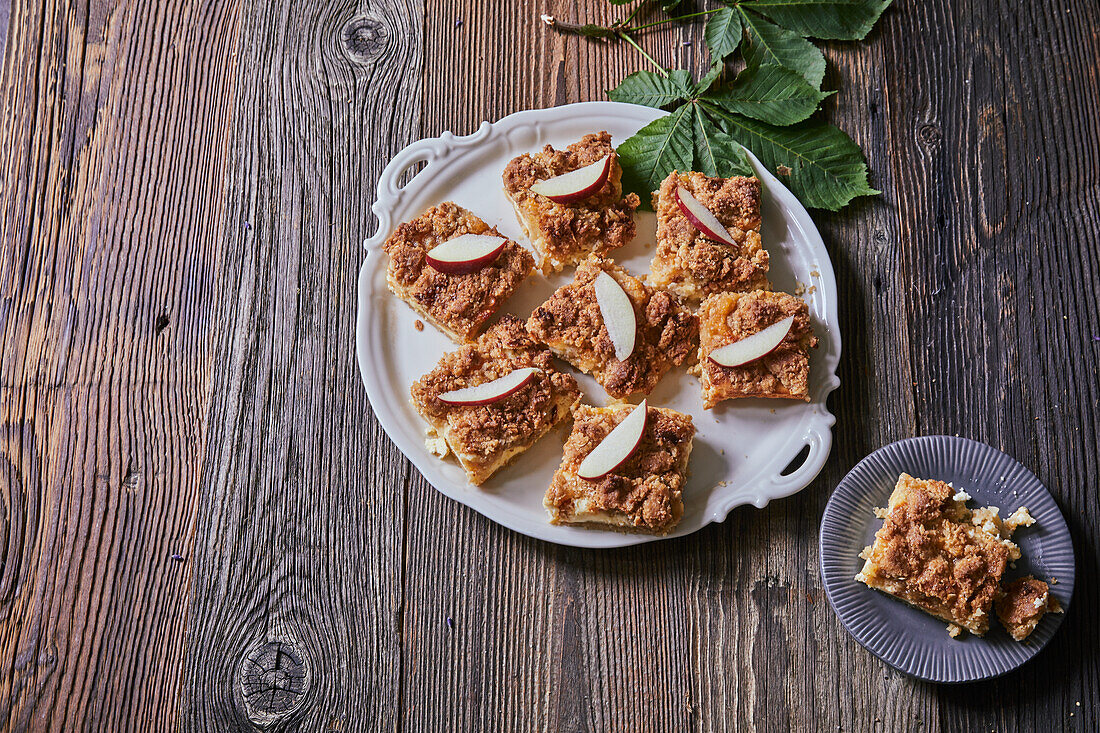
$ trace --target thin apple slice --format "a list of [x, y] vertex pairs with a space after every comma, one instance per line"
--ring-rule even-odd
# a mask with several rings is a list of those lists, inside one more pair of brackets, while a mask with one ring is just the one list
[[645, 432], [647, 413], [647, 400], [644, 400], [625, 418], [587, 455], [578, 468], [577, 474], [581, 479], [592, 480], [601, 478], [612, 472], [624, 463], [638, 447]]
[[557, 203], [572, 203], [585, 199], [598, 191], [607, 181], [611, 167], [611, 156], [609, 155], [593, 163], [578, 169], [538, 182], [531, 186], [531, 191], [544, 196]]
[[790, 331], [794, 321], [794, 316], [790, 316], [778, 322], [740, 340], [714, 350], [709, 355], [709, 359], [721, 366], [728, 367], [734, 367], [742, 365], [763, 357], [777, 348]]
[[464, 234], [442, 243], [428, 252], [426, 256], [427, 262], [437, 271], [447, 274], [467, 274], [477, 271], [497, 259], [507, 244], [507, 238], [491, 235]]
[[634, 351], [636, 336], [636, 317], [632, 301], [616, 280], [606, 272], [600, 272], [593, 284], [596, 298], [604, 322], [615, 350], [616, 360], [625, 361]]
[[715, 215], [700, 202], [683, 186], [678, 186], [674, 195], [676, 201], [686, 218], [705, 236], [711, 239], [725, 243], [738, 248], [739, 244], [730, 235], [727, 229], [720, 222]]
[[441, 401], [449, 404], [462, 405], [481, 405], [493, 403], [513, 394], [530, 382], [541, 369], [533, 367], [528, 367], [515, 370], [497, 379], [484, 383], [444, 393], [438, 396]]

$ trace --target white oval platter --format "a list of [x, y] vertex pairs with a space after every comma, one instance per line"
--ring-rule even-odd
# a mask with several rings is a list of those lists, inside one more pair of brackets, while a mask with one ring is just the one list
[[[517, 242], [529, 246], [501, 188], [501, 174], [509, 159], [547, 144], [562, 148], [590, 131], [608, 130], [616, 145], [665, 112], [656, 109], [613, 102], [589, 102], [514, 113], [495, 123], [484, 122], [475, 134], [460, 138], [449, 133], [412, 143], [393, 158], [382, 173], [373, 210], [379, 222], [376, 234], [364, 244], [367, 254], [360, 272], [356, 337], [359, 366], [375, 416], [394, 443], [436, 489], [512, 530], [546, 541], [578, 547], [617, 547], [651, 541], [659, 537], [550, 525], [541, 499], [559, 462], [565, 433], [558, 428], [479, 488], [468, 483], [460, 466], [430, 454], [425, 445], [425, 425], [409, 401], [410, 386], [456, 345], [427, 323], [422, 332], [414, 329], [415, 313], [386, 288], [387, 258], [380, 247], [398, 223], [415, 218], [428, 207], [449, 200], [467, 208]], [[679, 368], [668, 373], [649, 398], [650, 405], [669, 407], [692, 415], [698, 430], [690, 463], [691, 474], [684, 492], [685, 513], [676, 530], [663, 538], [683, 536], [725, 518], [733, 508], [747, 503], [762, 508], [771, 500], [795, 494], [813, 480], [829, 456], [834, 418], [826, 409], [826, 396], [840, 385], [836, 373], [841, 349], [835, 279], [828, 253], [807, 211], [775, 177], [752, 158], [764, 190], [762, 239], [771, 257], [770, 278], [775, 289], [794, 293], [801, 286], [820, 345], [811, 353], [810, 403], [755, 399], [729, 402], [711, 411], [703, 410], [698, 380]], [[524, 318], [558, 287], [572, 279], [572, 267], [547, 279], [535, 272], [503, 308]], [[638, 276], [647, 273], [655, 242], [655, 216], [642, 211], [636, 241], [612, 254], [616, 261]], [[607, 395], [589, 376], [576, 374], [590, 404], [607, 404]], [[784, 475], [785, 468], [808, 447], [804, 462]], [[422, 168], [401, 186], [411, 168], [423, 164]]]

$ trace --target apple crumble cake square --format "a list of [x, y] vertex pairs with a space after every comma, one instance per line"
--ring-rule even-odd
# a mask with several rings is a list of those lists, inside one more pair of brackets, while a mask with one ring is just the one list
[[[383, 246], [389, 257], [387, 283], [392, 292], [411, 306], [415, 312], [460, 344], [472, 341], [486, 322], [532, 270], [535, 263], [530, 253], [467, 210], [450, 201], [429, 209], [417, 219], [399, 225]], [[428, 254], [441, 245], [464, 235], [486, 235], [504, 239], [503, 247], [495, 257], [469, 272], [444, 272], [434, 266]]]
[[[657, 248], [651, 264], [651, 284], [677, 292], [689, 302], [698, 302], [713, 292], [768, 290], [769, 255], [761, 244], [761, 191], [758, 179], [751, 177], [712, 178], [697, 172], [672, 172], [662, 183], [653, 203], [657, 212]], [[731, 242], [721, 242], [703, 233], [689, 218], [678, 200], [677, 190], [683, 188], [713, 215], [728, 232]]]
[[[758, 290], [745, 293], [724, 293], [711, 295], [703, 301], [697, 314], [700, 322], [700, 342], [698, 370], [700, 374], [705, 408], [710, 409], [726, 399], [754, 397], [809, 400], [809, 348], [817, 346], [817, 340], [811, 328], [807, 303], [798, 298], [785, 293]], [[752, 360], [733, 366], [724, 366], [712, 358], [719, 349], [747, 338], [789, 318], [793, 319], [788, 332], [772, 350]]]
[[683, 492], [695, 429], [691, 416], [670, 409], [646, 407], [644, 431], [637, 443], [618, 466], [597, 479], [587, 480], [578, 476], [578, 470], [585, 458], [635, 409], [634, 405], [620, 404], [599, 408], [581, 404], [574, 409], [572, 431], [565, 445], [563, 459], [545, 496], [544, 503], [554, 524], [568, 524], [638, 533], [665, 534], [674, 529], [683, 515]]
[[[637, 392], [648, 394], [668, 370], [694, 357], [698, 335], [698, 321], [672, 294], [647, 286], [610, 260], [592, 256], [579, 265], [572, 282], [560, 288], [544, 303], [535, 309], [527, 322], [527, 331], [535, 339], [547, 345], [553, 353], [583, 372], [592, 374], [611, 396], [621, 398]], [[624, 293], [623, 308], [605, 313], [599, 298], [599, 279], [607, 277]], [[624, 354], [623, 339], [631, 343], [630, 352]]]
[[1008, 564], [1020, 558], [1020, 549], [1009, 539], [1016, 526], [1032, 521], [1024, 507], [1002, 522], [996, 506], [969, 510], [965, 503], [970, 497], [941, 481], [918, 479], [902, 473], [885, 509], [875, 511], [884, 521], [873, 542], [859, 556], [866, 561], [856, 580], [884, 592], [949, 623], [948, 632], [955, 637], [961, 628], [981, 637], [988, 631], [993, 604], [1001, 595], [1000, 582]]
[[1057, 599], [1050, 595], [1048, 584], [1029, 575], [1014, 580], [1005, 587], [1004, 595], [995, 602], [995, 610], [999, 619], [1014, 640], [1021, 642], [1028, 638], [1046, 613], [1062, 613], [1062, 608]]
[[[564, 150], [556, 150], [548, 144], [540, 153], [520, 155], [508, 163], [503, 174], [504, 191], [514, 208], [518, 219], [538, 255], [538, 266], [543, 273], [561, 270], [564, 265], [576, 263], [592, 253], [603, 255], [626, 244], [634, 237], [636, 231], [633, 215], [640, 203], [636, 193], [623, 196], [621, 182], [622, 170], [608, 132], [602, 131], [584, 137]], [[605, 180], [591, 194], [573, 202], [559, 203], [531, 189], [536, 184], [593, 164], [610, 157]]]
[[[413, 406], [429, 424], [427, 444], [430, 451], [442, 457], [452, 452], [475, 485], [481, 484], [495, 472], [532, 445], [568, 415], [581, 396], [575, 377], [555, 370], [550, 351], [530, 339], [517, 317], [507, 314], [476, 341], [445, 355], [434, 369], [411, 386]], [[504, 393], [475, 395], [460, 399], [453, 395], [467, 393], [475, 386], [501, 382], [520, 369], [529, 374], [528, 378]]]

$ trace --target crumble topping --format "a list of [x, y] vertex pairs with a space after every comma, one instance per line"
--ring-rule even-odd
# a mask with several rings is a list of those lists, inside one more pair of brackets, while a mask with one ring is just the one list
[[[639, 391], [648, 394], [671, 367], [680, 365], [693, 356], [698, 335], [698, 320], [669, 293], [649, 287], [607, 259], [592, 256], [579, 265], [573, 282], [560, 288], [544, 303], [536, 308], [527, 322], [527, 331], [533, 338], [548, 345], [553, 352], [584, 372], [591, 373], [610, 395], [621, 398]], [[619, 361], [596, 299], [593, 283], [602, 271], [611, 275], [627, 294], [635, 308], [637, 330], [634, 350], [626, 360]]]
[[606, 524], [618, 529], [643, 532], [666, 533], [676, 526], [683, 514], [682, 490], [686, 479], [686, 468], [695, 432], [691, 417], [668, 409], [648, 407], [645, 433], [639, 445], [623, 464], [601, 479], [589, 481], [577, 477], [577, 470], [584, 459], [636, 406], [627, 404], [598, 408], [581, 404], [575, 409], [573, 430], [565, 445], [562, 463], [555, 474], [544, 501], [554, 523]]
[[413, 221], [399, 225], [383, 246], [390, 258], [386, 279], [391, 290], [410, 305], [419, 314], [460, 343], [472, 340], [504, 300], [508, 298], [534, 267], [534, 260], [524, 248], [509, 240], [497, 259], [475, 272], [464, 274], [447, 274], [439, 272], [428, 264], [426, 254], [444, 242], [464, 234], [505, 236], [467, 210], [451, 202], [446, 202], [428, 210]]
[[1031, 576], [1026, 576], [1015, 580], [1006, 587], [1004, 595], [996, 603], [996, 614], [1015, 641], [1023, 641], [1032, 633], [1043, 616], [1049, 612], [1060, 613], [1062, 609], [1057, 600], [1050, 596], [1048, 584]]
[[[561, 269], [562, 265], [575, 263], [590, 253], [605, 254], [629, 242], [635, 235], [636, 230], [632, 215], [640, 203], [636, 194], [622, 195], [621, 177], [622, 171], [608, 132], [602, 131], [587, 135], [564, 150], [556, 150], [548, 144], [540, 153], [519, 155], [507, 165], [503, 174], [504, 190], [516, 210], [517, 216], [540, 256], [539, 267], [545, 272]], [[544, 196], [531, 192], [530, 187], [536, 183], [591, 164], [609, 155], [611, 159], [610, 173], [603, 187], [584, 200], [568, 204], [555, 203]]]
[[1000, 581], [1010, 560], [1019, 558], [1019, 548], [1009, 539], [1010, 530], [990, 520], [997, 514], [979, 509], [972, 512], [954, 496], [958, 493], [942, 481], [917, 479], [902, 473], [890, 499], [886, 517], [872, 544], [859, 555], [867, 561], [856, 579], [899, 598], [925, 611], [982, 636], [989, 628], [989, 613], [995, 600], [1000, 597]]
[[[437, 367], [412, 385], [411, 396], [416, 409], [442, 437], [467, 468], [492, 465], [495, 470], [503, 453], [528, 447], [568, 414], [570, 407], [579, 401], [580, 393], [575, 378], [555, 370], [550, 351], [528, 338], [521, 320], [509, 314], [479, 338], [476, 344], [466, 345], [443, 356]], [[538, 367], [541, 371], [515, 393], [491, 403], [482, 405], [455, 405], [440, 401], [439, 394], [491, 381], [522, 367]]]
[[[654, 284], [668, 288], [691, 300], [699, 300], [712, 293], [729, 291], [770, 290], [767, 278], [769, 256], [762, 246], [760, 236], [761, 218], [760, 214], [761, 194], [759, 180], [750, 177], [712, 178], [696, 172], [682, 173], [672, 172], [662, 183], [656, 198], [657, 220], [657, 248], [651, 267]], [[681, 185], [717, 217], [738, 244], [737, 248], [707, 238], [684, 215], [674, 197], [675, 189]]]
[[[699, 366], [703, 385], [704, 405], [708, 410], [727, 398], [749, 397], [810, 399], [808, 384], [809, 374], [808, 349], [818, 344], [810, 325], [809, 309], [804, 301], [788, 294], [766, 291], [755, 291], [750, 293], [725, 293], [712, 295], [701, 304], [698, 314], [700, 321], [700, 337]], [[794, 321], [788, 334], [777, 348], [763, 357], [736, 367], [724, 367], [706, 358], [713, 350], [745, 338], [789, 316], [794, 316]]]

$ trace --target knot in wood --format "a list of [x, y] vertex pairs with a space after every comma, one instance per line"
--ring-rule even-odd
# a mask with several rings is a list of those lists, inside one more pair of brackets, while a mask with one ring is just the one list
[[310, 671], [303, 654], [291, 643], [280, 641], [268, 641], [254, 647], [243, 657], [238, 675], [238, 685], [249, 718], [255, 725], [265, 726], [292, 713], [304, 700], [309, 687]]
[[942, 133], [935, 124], [926, 123], [919, 126], [918, 131], [918, 138], [925, 146], [930, 147], [937, 145], [942, 139]]
[[350, 54], [358, 59], [365, 61], [372, 60], [381, 54], [388, 40], [388, 32], [384, 25], [374, 18], [362, 17], [351, 20], [345, 27], [343, 33], [343, 40], [346, 48]]

